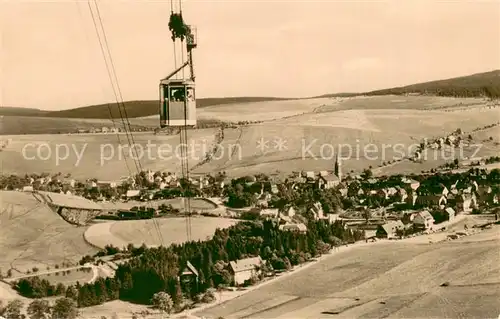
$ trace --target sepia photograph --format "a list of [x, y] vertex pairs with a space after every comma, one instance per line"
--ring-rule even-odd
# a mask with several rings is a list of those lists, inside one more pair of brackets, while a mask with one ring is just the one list
[[0, 319], [386, 319], [500, 319], [500, 0], [0, 0]]

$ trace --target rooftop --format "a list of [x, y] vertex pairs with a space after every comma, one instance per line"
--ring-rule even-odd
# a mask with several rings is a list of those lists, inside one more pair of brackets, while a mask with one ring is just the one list
[[255, 267], [260, 265], [263, 261], [260, 256], [256, 257], [253, 257], [234, 261], [230, 261], [230, 265], [232, 269], [235, 273], [238, 272], [250, 270], [255, 269]]

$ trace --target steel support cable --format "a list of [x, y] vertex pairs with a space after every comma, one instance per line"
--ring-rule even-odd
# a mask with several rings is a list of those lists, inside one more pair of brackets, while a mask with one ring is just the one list
[[124, 113], [126, 122], [130, 133], [133, 148], [135, 151], [138, 164], [141, 173], [143, 169], [139, 157], [138, 159], [137, 151], [135, 148], [135, 142], [132, 131], [126, 108], [123, 99], [122, 93], [119, 84], [118, 78], [116, 74], [116, 71], [112, 57], [109, 47], [106, 34], [100, 13], [99, 7], [97, 1], [98, 0], [94, 0], [95, 6], [96, 6], [97, 14], [101, 27], [103, 34], [105, 46], [108, 53], [109, 58], [111, 66], [112, 74], [115, 80], [116, 85], [119, 99], [120, 97], [120, 103]]
[[[120, 108], [119, 100], [118, 95], [115, 88], [113, 79], [111, 71], [106, 58], [106, 52], [105, 54], [103, 43], [100, 36], [98, 28], [96, 19], [91, 5], [90, 0], [87, 1], [87, 2], [89, 10], [91, 14], [94, 25], [99, 43], [101, 51], [105, 64], [108, 75], [109, 78], [112, 86], [113, 91], [118, 107], [119, 114], [125, 131], [127, 140], [129, 145], [131, 145], [131, 141], [127, 132], [127, 129], [126, 124], [124, 120], [122, 112]], [[136, 169], [140, 169], [136, 162], [133, 158]]]
[[[109, 117], [115, 130], [119, 146], [120, 144], [121, 146], [121, 140], [119, 132], [112, 113], [111, 104], [107, 102], [107, 107], [109, 115]], [[75, 2], [77, 7], [80, 19], [83, 23], [84, 19], [83, 18], [83, 14], [79, 5], [79, 1], [78, 0]], [[129, 166], [127, 161], [125, 160], [126, 167], [128, 172], [129, 172], [129, 175], [132, 175], [132, 171]], [[89, 46], [90, 42], [88, 36], [88, 34], [84, 31], [87, 43]], [[122, 148], [122, 154], [125, 158], [125, 153]], [[95, 22], [94, 21], [94, 26], [96, 26]]]
[[[119, 111], [126, 133], [127, 138], [130, 146], [130, 140], [135, 146], [135, 142], [133, 139], [133, 135], [130, 128], [130, 123], [128, 119], [128, 115], [126, 114], [126, 110], [123, 104], [123, 100], [121, 94], [121, 90], [119, 89], [119, 85], [114, 66], [109, 48], [106, 37], [104, 28], [96, 0], [94, 0], [98, 14], [104, 38], [111, 64], [112, 64], [113, 73], [109, 72], [109, 67], [105, 58], [104, 48], [103, 50], [102, 42], [98, 33], [97, 25], [90, 5], [90, 1], [88, 2], [91, 13], [93, 17], [94, 23], [101, 47], [108, 71], [108, 74], [113, 85], [113, 78], [112, 75], [114, 75], [117, 87], [119, 91], [120, 99], [122, 99], [121, 103], [125, 112], [125, 116], [128, 126], [128, 130], [130, 131], [131, 139], [129, 138], [125, 124], [123, 115], [120, 109], [120, 103], [119, 105], [118, 95], [115, 90], [114, 85], [113, 90], [118, 103]], [[153, 217], [153, 222], [158, 236], [160, 240], [162, 246], [164, 246], [164, 241], [159, 227], [156, 220]], [[142, 170], [142, 166], [139, 159], [136, 155], [136, 159], [133, 160], [136, 165], [139, 175]], [[148, 202], [148, 207], [152, 208], [151, 204]]]
[[[187, 227], [188, 241], [192, 240], [191, 239], [191, 204], [189, 184], [190, 183], [189, 168], [189, 157], [188, 159], [189, 151], [188, 147], [187, 112], [187, 91], [185, 95], [184, 110], [184, 126], [182, 130], [184, 135], [185, 151], [185, 172], [184, 176], [185, 180], [185, 185], [189, 186], [188, 187], [188, 191], [184, 193], [186, 206], [187, 216]], [[182, 36], [181, 41], [181, 62], [185, 61], [184, 60], [184, 39]], [[182, 0], [178, 0], [180, 17], [182, 17]], [[182, 76], [184, 80], [185, 77], [185, 72], [183, 67], [182, 72]], [[185, 25], [183, 27], [185, 30]]]

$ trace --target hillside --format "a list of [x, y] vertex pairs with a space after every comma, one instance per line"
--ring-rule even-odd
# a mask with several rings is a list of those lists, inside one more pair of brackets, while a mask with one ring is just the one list
[[47, 111], [40, 110], [38, 109], [30, 108], [12, 107], [0, 106], [0, 116], [37, 116], [35, 117], [41, 116], [45, 116], [43, 115], [50, 113]]
[[[456, 97], [500, 97], [500, 70], [492, 71], [448, 79], [415, 84], [399, 87], [385, 89], [362, 93], [342, 93], [326, 94], [314, 97], [300, 98], [258, 97], [233, 97], [211, 98], [202, 98], [197, 100], [197, 108], [203, 108], [212, 106], [273, 101], [299, 100], [323, 98], [344, 97], [350, 97], [362, 95], [400, 95], [410, 93], [415, 93], [425, 95], [432, 95]], [[60, 118], [99, 119], [110, 119], [110, 108], [113, 118], [120, 118], [120, 112], [116, 103], [105, 104], [86, 106], [67, 110], [57, 111], [46, 111], [35, 109], [31, 109], [12, 107], [0, 107], [0, 115]], [[159, 104], [158, 100], [144, 100], [142, 101], [130, 101], [124, 102], [125, 110], [126, 115], [130, 118], [146, 117], [148, 116], [157, 115]]]
[[[110, 119], [110, 114], [109, 105], [113, 118], [120, 118], [120, 112], [116, 103], [107, 103], [96, 105], [86, 106], [67, 110], [55, 111], [44, 111], [36, 109], [31, 109], [8, 107], [0, 107], [0, 115], [17, 116], [29, 116], [59, 118], [74, 118], [97, 119]], [[197, 108], [202, 108], [215, 105], [221, 105], [237, 103], [246, 103], [266, 101], [271, 101], [290, 100], [290, 98], [266, 97], [226, 97], [222, 98], [202, 98], [197, 100]], [[125, 112], [129, 118], [145, 117], [158, 114], [159, 101], [155, 100], [127, 101], [123, 103], [125, 107]], [[121, 111], [124, 114], [123, 108]]]
[[77, 261], [83, 255], [96, 251], [84, 241], [83, 236], [84, 228], [78, 228], [66, 222], [46, 205], [40, 202], [30, 193], [10, 191], [0, 191], [0, 245], [0, 267], [4, 272], [11, 268], [24, 271], [36, 266], [40, 269], [65, 261]]
[[447, 79], [416, 84], [400, 87], [386, 89], [373, 91], [366, 93], [366, 95], [383, 95], [394, 94], [399, 95], [409, 93], [416, 93], [430, 95], [461, 97], [477, 97], [484, 96], [496, 98], [500, 97], [500, 70], [494, 70], [494, 71]]

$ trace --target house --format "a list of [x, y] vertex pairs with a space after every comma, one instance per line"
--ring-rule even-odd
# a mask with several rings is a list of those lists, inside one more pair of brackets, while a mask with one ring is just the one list
[[420, 196], [417, 195], [415, 191], [411, 191], [410, 193], [406, 195], [404, 203], [405, 202], [407, 205], [414, 206], [417, 204], [417, 200]]
[[417, 181], [412, 179], [407, 178], [403, 178], [402, 181], [404, 183], [404, 187], [408, 190], [416, 191], [419, 187], [420, 186], [420, 182]]
[[72, 188], [74, 188], [76, 185], [76, 180], [74, 179], [64, 178], [61, 182], [62, 185], [68, 186]]
[[449, 194], [449, 191], [447, 187], [441, 184], [442, 185], [439, 185], [438, 189], [437, 189], [438, 191], [434, 194], [437, 195], [441, 195], [445, 197]]
[[343, 183], [341, 183], [337, 189], [341, 196], [343, 197], [347, 197], [348, 195], [349, 190], [345, 184]]
[[[408, 195], [407, 191], [403, 188], [399, 188], [398, 191], [397, 197], [399, 202], [403, 203], [407, 202]], [[414, 204], [413, 202], [412, 206]]]
[[323, 189], [331, 189], [335, 187], [340, 184], [340, 179], [335, 175], [331, 175], [321, 176], [322, 175], [318, 176], [317, 183], [318, 188]]
[[383, 188], [378, 191], [378, 196], [380, 196], [382, 198], [387, 200], [388, 199], [394, 196], [398, 193], [398, 190], [394, 187], [386, 187], [388, 188]]
[[98, 187], [105, 187], [116, 188], [118, 186], [117, 182], [111, 181], [98, 181], [97, 184]]
[[220, 184], [220, 187], [223, 188], [226, 186], [228, 186], [232, 184], [232, 179], [228, 177], [227, 177], [223, 179]]
[[251, 278], [259, 275], [261, 271], [260, 266], [264, 263], [260, 256], [257, 257], [247, 258], [234, 261], [230, 261], [230, 268], [232, 273], [234, 277], [234, 285], [241, 285], [245, 283], [245, 281], [251, 279]]
[[260, 217], [265, 218], [277, 218], [279, 214], [279, 211], [280, 210], [272, 208], [274, 209], [264, 209], [260, 210], [259, 215]]
[[471, 212], [473, 207], [477, 206], [476, 198], [475, 194], [471, 194], [465, 193], [463, 194], [458, 196], [456, 200], [456, 211], [459, 212]]
[[278, 194], [279, 192], [278, 186], [275, 184], [271, 184], [271, 193], [274, 194]]
[[397, 235], [398, 230], [404, 230], [405, 228], [404, 224], [399, 220], [397, 221], [391, 221], [386, 223], [382, 225], [378, 225], [377, 228], [376, 232], [376, 236], [380, 238], [387, 238], [387, 239], [399, 237]]
[[336, 221], [340, 219], [340, 214], [331, 213], [327, 215], [328, 220], [330, 224], [332, 224], [336, 222]]
[[307, 231], [307, 227], [305, 224], [301, 223], [290, 223], [292, 224], [288, 224], [280, 225], [279, 228], [282, 231], [290, 231], [295, 232], [306, 233]]
[[456, 214], [455, 215], [455, 210], [453, 208], [449, 207], [448, 206], [445, 210], [445, 214], [446, 213], [448, 217], [448, 221], [449, 219], [450, 221], [454, 219]]
[[425, 210], [416, 214], [412, 222], [415, 227], [419, 229], [431, 230], [434, 226], [434, 221], [435, 221], [431, 214], [426, 210]]
[[313, 205], [310, 209], [310, 211], [314, 217], [315, 221], [316, 220], [324, 219], [325, 218], [321, 203], [317, 202], [313, 204]]
[[295, 208], [292, 206], [291, 206], [286, 210], [285, 215], [291, 218], [295, 216], [296, 214]]
[[141, 192], [140, 190], [128, 190], [126, 194], [126, 197], [129, 199], [136, 199], [140, 198]]
[[447, 203], [447, 198], [443, 195], [439, 194], [437, 195], [421, 195], [417, 197], [416, 202], [417, 205], [425, 207], [432, 207], [437, 206], [441, 208], [444, 208]]
[[193, 287], [193, 288], [197, 286], [199, 282], [199, 274], [196, 268], [188, 261], [187, 261], [185, 265], [181, 270], [179, 273], [179, 282], [180, 280], [182, 286], [188, 286]]
[[308, 180], [314, 180], [315, 178], [315, 172], [313, 171], [304, 171], [303, 173], [302, 171], [302, 176], [306, 178]]

